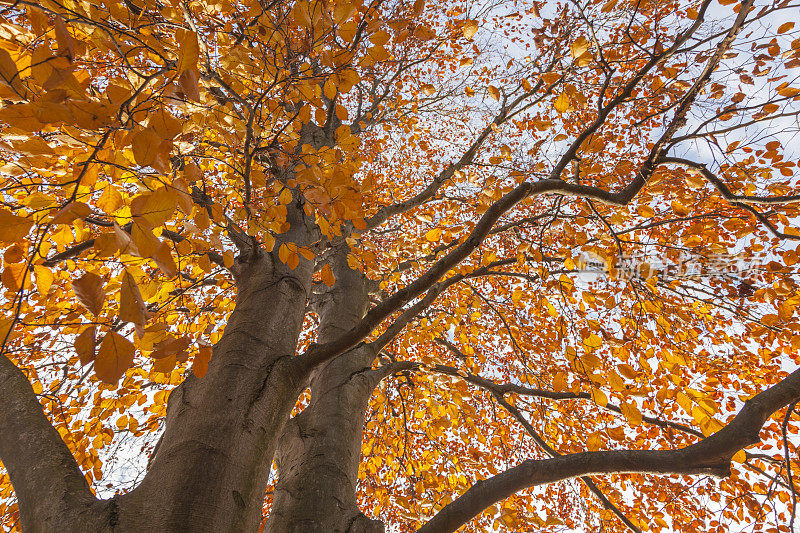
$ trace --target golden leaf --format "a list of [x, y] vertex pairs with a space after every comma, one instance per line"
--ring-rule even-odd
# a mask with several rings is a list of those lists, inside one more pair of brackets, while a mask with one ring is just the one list
[[149, 166], [155, 162], [160, 144], [162, 140], [153, 128], [149, 127], [133, 135], [131, 143], [134, 159], [138, 165], [145, 167]]
[[44, 266], [36, 265], [33, 267], [37, 289], [39, 293], [42, 297], [46, 297], [49, 292], [51, 286], [54, 279], [54, 275], [50, 269]]
[[176, 70], [180, 74], [190, 69], [196, 69], [199, 57], [200, 49], [196, 33], [192, 31], [184, 30], [179, 38], [179, 52]]
[[566, 112], [570, 105], [570, 101], [569, 96], [565, 93], [561, 93], [556, 99], [554, 103], [554, 107], [556, 111], [560, 114]]
[[471, 40], [478, 30], [479, 28], [477, 21], [471, 20], [466, 20], [462, 26], [462, 34], [467, 40]]
[[15, 215], [4, 209], [0, 209], [0, 241], [5, 242], [18, 242], [25, 238], [34, 222], [26, 218]]
[[425, 236], [426, 240], [430, 242], [436, 242], [440, 240], [442, 233], [442, 228], [435, 228], [428, 231]]
[[322, 269], [320, 274], [323, 282], [329, 287], [333, 286], [335, 282], [335, 277], [332, 270], [330, 264], [326, 264]]

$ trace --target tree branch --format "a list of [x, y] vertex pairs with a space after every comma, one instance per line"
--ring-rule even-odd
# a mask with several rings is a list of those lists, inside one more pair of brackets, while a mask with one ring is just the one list
[[718, 432], [696, 443], [681, 449], [669, 450], [623, 450], [574, 453], [541, 460], [528, 459], [519, 465], [487, 479], [477, 482], [461, 496], [443, 508], [417, 532], [420, 533], [444, 533], [454, 531], [479, 514], [489, 506], [525, 488], [587, 475], [633, 473], [672, 474], [703, 474], [724, 477], [730, 475], [730, 463], [734, 454], [749, 445], [758, 443], [760, 430], [772, 414], [800, 398], [800, 368], [778, 383], [747, 401], [733, 420]]
[[751, 204], [764, 205], [782, 205], [800, 202], [800, 195], [757, 196], [753, 195], [742, 195], [734, 194], [726, 184], [703, 164], [679, 157], [665, 157], [660, 161], [665, 164], [677, 164], [698, 171], [707, 181], [711, 183], [724, 198], [733, 205], [746, 210], [752, 214], [777, 237], [783, 239], [800, 240], [800, 236], [789, 234], [779, 231], [775, 225], [762, 213]]
[[17, 497], [23, 526], [27, 523], [50, 523], [55, 530], [67, 514], [75, 514], [98, 502], [93, 494], [74, 458], [56, 430], [45, 415], [29, 381], [23, 372], [4, 355], [0, 353], [0, 459], [8, 472]]

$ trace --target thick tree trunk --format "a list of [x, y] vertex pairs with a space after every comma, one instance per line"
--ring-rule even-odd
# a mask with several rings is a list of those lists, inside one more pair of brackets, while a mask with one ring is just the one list
[[[337, 357], [316, 371], [311, 381], [311, 400], [306, 409], [287, 424], [276, 455], [279, 474], [271, 514], [266, 529], [269, 533], [330, 532], [370, 533], [383, 531], [383, 523], [368, 518], [358, 509], [356, 493], [365, 410], [375, 384], [363, 373], [370, 368], [375, 355], [370, 346], [361, 345]], [[334, 255], [332, 261], [337, 282], [335, 290], [327, 292], [316, 307], [320, 317], [319, 342], [326, 342], [347, 331], [363, 318], [368, 306], [368, 283], [361, 274], [349, 269], [346, 262], [346, 247], [341, 247]]]
[[303, 318], [311, 276], [311, 265], [306, 262], [293, 271], [265, 255], [241, 266], [237, 273], [238, 291], [236, 309], [231, 315], [222, 338], [216, 346], [206, 376], [202, 379], [190, 377], [172, 392], [169, 399], [165, 432], [154, 453], [145, 479], [134, 491], [119, 498], [117, 531], [256, 531], [260, 522], [265, 489], [277, 440], [306, 379], [294, 362], [293, 357]]

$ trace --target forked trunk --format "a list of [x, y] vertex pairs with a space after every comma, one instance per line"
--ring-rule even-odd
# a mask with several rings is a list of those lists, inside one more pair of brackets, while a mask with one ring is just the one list
[[[270, 533], [331, 533], [338, 532], [361, 533], [375, 533], [384, 531], [382, 522], [367, 518], [358, 508], [356, 494], [365, 410], [374, 385], [364, 372], [369, 369], [375, 355], [370, 346], [362, 345], [339, 356], [316, 371], [310, 383], [311, 399], [305, 410], [289, 421], [279, 444], [276, 457], [279, 473], [270, 517], [265, 530]], [[336, 289], [324, 295], [317, 307], [320, 317], [319, 342], [325, 342], [346, 331], [362, 318], [368, 306], [367, 282], [361, 274], [349, 269], [346, 262], [346, 248], [337, 251], [332, 261], [337, 281]]]
[[237, 272], [238, 292], [236, 309], [231, 315], [222, 338], [216, 346], [206, 376], [202, 379], [190, 377], [172, 392], [169, 399], [165, 431], [152, 457], [147, 474], [141, 485], [130, 493], [119, 497], [113, 512], [114, 531], [185, 531], [234, 532], [257, 531], [261, 518], [264, 495], [272, 459], [281, 432], [292, 408], [308, 378], [295, 365], [293, 357], [305, 310], [312, 266], [304, 262], [294, 271], [265, 255], [241, 266]]

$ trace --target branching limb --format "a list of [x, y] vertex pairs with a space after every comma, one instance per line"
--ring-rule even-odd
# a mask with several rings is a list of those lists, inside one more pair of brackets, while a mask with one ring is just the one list
[[461, 496], [446, 506], [421, 528], [417, 533], [442, 533], [454, 531], [482, 512], [485, 508], [525, 488], [587, 475], [637, 473], [729, 476], [732, 456], [747, 446], [760, 442], [759, 433], [764, 424], [776, 411], [800, 399], [800, 368], [780, 382], [747, 401], [733, 420], [718, 432], [684, 448], [672, 450], [624, 450], [575, 453], [542, 460], [527, 460], [515, 467], [476, 483]]
[[752, 214], [777, 237], [783, 239], [800, 240], [800, 236], [789, 234], [779, 231], [775, 225], [762, 213], [756, 209], [753, 205], [782, 205], [800, 202], [800, 195], [788, 195], [766, 196], [744, 195], [734, 194], [726, 184], [703, 164], [679, 157], [662, 157], [662, 163], [680, 165], [698, 172], [731, 204], [746, 210]]
[[59, 434], [46, 417], [29, 381], [23, 372], [3, 354], [0, 354], [0, 459], [9, 473], [19, 504], [22, 523], [39, 524], [49, 523], [54, 529], [65, 518], [64, 513], [86, 508], [97, 502], [75, 460]]

